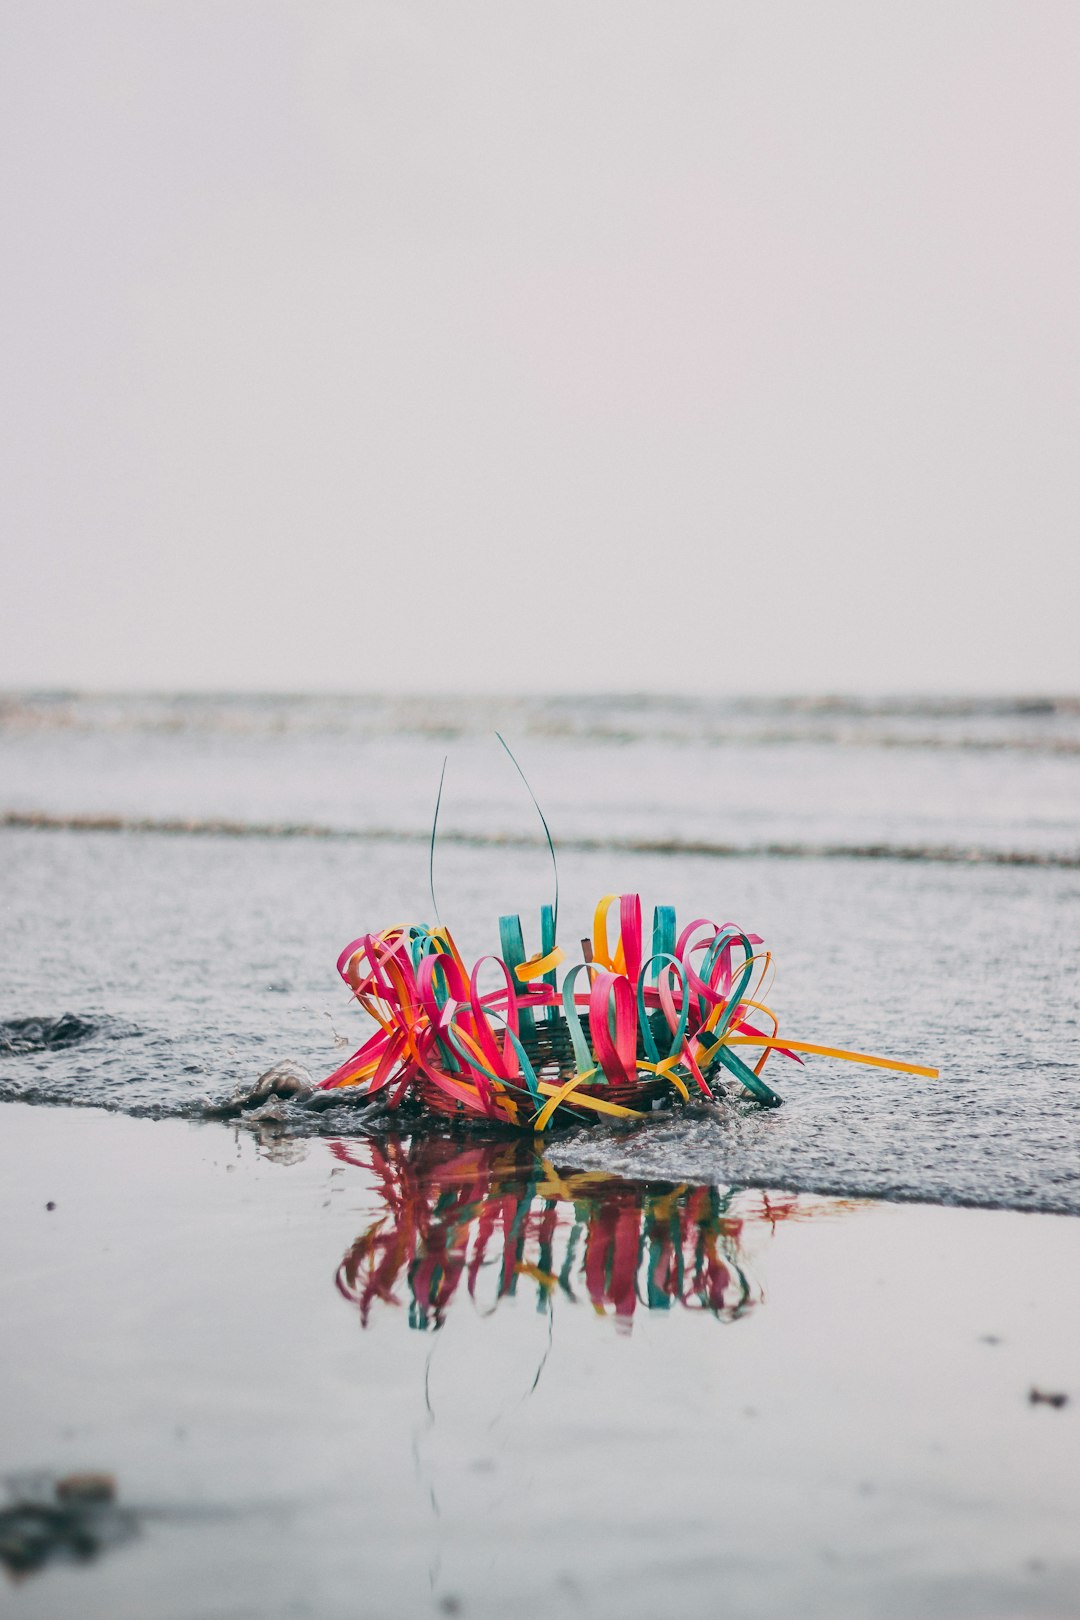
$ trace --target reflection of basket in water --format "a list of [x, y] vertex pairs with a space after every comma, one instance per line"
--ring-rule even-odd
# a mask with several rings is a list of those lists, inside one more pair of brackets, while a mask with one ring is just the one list
[[522, 1141], [479, 1142], [466, 1147], [443, 1136], [330, 1144], [337, 1157], [361, 1164], [374, 1179], [383, 1209], [344, 1257], [335, 1279], [340, 1293], [357, 1306], [365, 1327], [376, 1305], [407, 1305], [409, 1325], [422, 1330], [441, 1327], [455, 1300], [468, 1299], [486, 1311], [535, 1284], [538, 1305], [548, 1309], [556, 1293], [572, 1303], [584, 1295], [596, 1311], [627, 1327], [639, 1305], [654, 1311], [680, 1306], [730, 1321], [747, 1313], [762, 1297], [742, 1253], [745, 1223], [781, 1220], [794, 1199], [768, 1206], [769, 1195], [719, 1187], [637, 1182], [600, 1172], [561, 1172]]
[[[772, 960], [757, 936], [699, 919], [678, 932], [672, 908], [655, 908], [650, 950], [643, 945], [640, 899], [629, 894], [603, 897], [596, 911], [592, 939], [583, 943], [584, 960], [568, 968], [560, 986], [556, 972], [565, 959], [555, 942], [555, 910], [542, 908], [540, 952], [527, 959], [518, 916], [500, 919], [501, 955], [483, 958], [469, 972], [448, 929], [414, 926], [361, 936], [342, 951], [337, 967], [378, 1030], [322, 1085], [327, 1088], [362, 1085], [370, 1096], [385, 1091], [392, 1108], [408, 1097], [433, 1110], [543, 1131], [554, 1117], [639, 1119], [660, 1101], [712, 1096], [722, 1071], [736, 1080], [761, 1104], [775, 1107], [781, 1100], [761, 1076], [772, 1053], [800, 1062], [799, 1052], [815, 1052], [930, 1076], [935, 1070], [782, 1038], [775, 1015], [760, 997]], [[495, 990], [483, 991], [478, 980], [486, 962], [500, 982]], [[614, 948], [609, 941], [608, 914], [618, 901], [619, 929]], [[757, 1049], [756, 1062], [743, 1059], [742, 1048]]]

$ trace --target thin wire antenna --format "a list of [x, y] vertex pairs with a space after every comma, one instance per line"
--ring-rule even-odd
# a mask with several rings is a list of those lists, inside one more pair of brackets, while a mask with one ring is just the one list
[[495, 735], [510, 759], [522, 780], [538, 814], [544, 831], [552, 862], [554, 881], [553, 931], [557, 935], [559, 888], [557, 861], [552, 836], [540, 805], [520, 764], [502, 735], [497, 730]]
[[437, 827], [448, 760], [448, 756], [444, 756], [440, 777], [431, 833], [429, 860], [429, 887], [436, 924], [441, 927], [441, 920], [435, 895], [434, 882], [434, 862]]

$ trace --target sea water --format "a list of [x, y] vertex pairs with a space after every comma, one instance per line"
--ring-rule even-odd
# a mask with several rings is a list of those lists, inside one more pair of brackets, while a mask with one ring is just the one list
[[[21, 694], [0, 704], [0, 907], [0, 1098], [99, 1105], [135, 1114], [203, 1116], [282, 1058], [328, 1074], [367, 1033], [333, 967], [339, 949], [360, 933], [440, 915], [469, 957], [498, 948], [498, 915], [520, 911], [529, 948], [538, 947], [537, 911], [553, 894], [553, 873], [536, 811], [496, 732], [513, 748], [556, 838], [561, 942], [573, 955], [601, 893], [626, 891], [762, 935], [778, 966], [770, 1001], [789, 1036], [939, 1066], [937, 1081], [812, 1057], [801, 1067], [774, 1057], [767, 1071], [785, 1106], [768, 1113], [732, 1094], [709, 1113], [665, 1113], [630, 1133], [603, 1127], [565, 1137], [561, 1151], [578, 1163], [624, 1174], [1080, 1212], [1080, 701], [1064, 700], [545, 698], [513, 701], [368, 697], [98, 697]], [[361, 1122], [285, 1109], [282, 1132], [350, 1133]], [[81, 1037], [55, 1048], [32, 1025], [71, 1014]], [[433, 863], [428, 842], [443, 763], [446, 771]]]

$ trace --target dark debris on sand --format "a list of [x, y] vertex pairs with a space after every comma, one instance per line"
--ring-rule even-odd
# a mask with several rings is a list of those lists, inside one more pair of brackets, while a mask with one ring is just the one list
[[85, 1562], [130, 1539], [138, 1532], [138, 1515], [117, 1505], [115, 1480], [106, 1473], [83, 1473], [55, 1480], [46, 1475], [8, 1480], [9, 1505], [0, 1510], [0, 1563], [14, 1580], [25, 1577], [55, 1562]]

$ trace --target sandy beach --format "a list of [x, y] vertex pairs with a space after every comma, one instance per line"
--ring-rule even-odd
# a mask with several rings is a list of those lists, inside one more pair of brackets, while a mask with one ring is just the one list
[[[419, 1293], [440, 1288], [415, 1243], [390, 1289], [361, 1306], [364, 1234], [404, 1232], [407, 1200], [387, 1198], [386, 1144], [265, 1141], [223, 1125], [110, 1117], [97, 1110], [2, 1107], [4, 1467], [10, 1492], [46, 1489], [48, 1479], [104, 1470], [114, 1478], [119, 1526], [89, 1562], [60, 1556], [0, 1585], [0, 1611], [23, 1620], [243, 1620], [441, 1615], [1064, 1617], [1080, 1613], [1080, 1219], [725, 1190], [720, 1287], [711, 1309], [691, 1291], [665, 1308], [648, 1308], [647, 1250], [634, 1309], [585, 1276], [584, 1244], [604, 1198], [540, 1196], [554, 1174], [573, 1188], [573, 1168], [555, 1163], [525, 1206], [536, 1216], [552, 1205], [556, 1269], [576, 1218], [585, 1236], [544, 1286], [529, 1238], [510, 1276], [503, 1272], [507, 1194], [525, 1171], [501, 1171], [455, 1236], [463, 1258], [476, 1250], [477, 1220], [495, 1222], [472, 1296], [466, 1271], [439, 1310], [416, 1314]], [[456, 1145], [476, 1189], [476, 1144]]]

